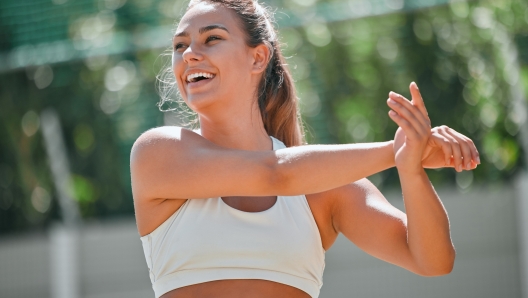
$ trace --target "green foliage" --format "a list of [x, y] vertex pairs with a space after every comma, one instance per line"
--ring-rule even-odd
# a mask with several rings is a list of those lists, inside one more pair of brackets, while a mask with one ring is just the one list
[[[322, 106], [330, 106], [331, 110], [326, 112], [326, 134], [331, 135], [331, 142], [352, 142], [381, 141], [391, 139], [397, 127], [385, 114], [388, 110], [385, 101], [390, 90], [409, 96], [408, 86], [411, 81], [417, 82], [424, 97], [433, 125], [447, 125], [468, 136], [476, 142], [483, 158], [483, 164], [473, 171], [474, 183], [507, 181], [522, 165], [522, 149], [517, 139], [520, 126], [525, 122], [526, 113], [516, 110], [511, 103], [512, 93], [519, 79], [527, 87], [526, 75], [527, 29], [528, 4], [523, 1], [452, 1], [449, 5], [403, 14], [394, 14], [326, 24], [322, 22], [318, 26], [326, 26], [332, 38], [318, 37], [328, 42], [324, 45], [312, 41], [309, 29], [299, 30], [299, 34], [304, 34], [304, 46], [313, 48], [308, 55], [316, 57], [310, 70], [313, 75], [299, 81], [310, 80], [302, 85], [301, 96], [317, 91]], [[430, 172], [434, 183], [451, 183], [457, 181], [457, 174], [451, 170]], [[397, 183], [396, 174], [390, 171], [375, 179], [383, 186]], [[521, 79], [516, 72], [513, 49], [513, 41], [518, 45], [522, 66]], [[311, 118], [320, 116], [311, 114], [306, 119], [312, 125]]]
[[[159, 99], [155, 89], [156, 75], [167, 61], [159, 55], [170, 43], [171, 26], [184, 7], [186, 1], [160, 0], [97, 0], [40, 2], [35, 0], [35, 6], [26, 10], [15, 9], [11, 0], [0, 3], [0, 69], [11, 69], [0, 76], [0, 234], [44, 226], [61, 217], [40, 129], [40, 112], [51, 106], [59, 113], [71, 168], [73, 193], [84, 219], [98, 218], [133, 213], [129, 171], [129, 152], [134, 141], [144, 130], [170, 122], [171, 114], [160, 113], [156, 105]], [[521, 110], [512, 106], [512, 92], [519, 81], [528, 99], [528, 5], [525, 0], [449, 1], [450, 4], [412, 11], [414, 1], [405, 1], [404, 12], [332, 22], [313, 15], [311, 9], [316, 6], [322, 11], [332, 5], [346, 3], [342, 1], [272, 1], [279, 10], [279, 24], [289, 23], [280, 12], [284, 7], [304, 16], [311, 21], [302, 27], [283, 27], [280, 31], [289, 66], [295, 78], [310, 143], [342, 143], [391, 140], [397, 127], [387, 116], [388, 108], [384, 103], [390, 90], [409, 96], [408, 86], [411, 81], [417, 82], [423, 94], [433, 125], [447, 125], [474, 139], [484, 161], [476, 171], [457, 174], [452, 170], [429, 171], [432, 182], [455, 184], [462, 191], [468, 191], [473, 185], [507, 182], [523, 165], [523, 152], [518, 139], [520, 126], [526, 123]], [[57, 49], [73, 48], [75, 54], [59, 63], [17, 68], [19, 56], [30, 51], [34, 62], [42, 61], [53, 42], [57, 42]], [[370, 177], [379, 186], [395, 185], [399, 179], [394, 170]], [[31, 17], [40, 9], [48, 9], [48, 18], [31, 21]], [[521, 70], [517, 70], [511, 49], [517, 49]], [[368, 1], [374, 5], [398, 1]], [[290, 24], [300, 19], [291, 15]], [[159, 33], [164, 37], [148, 39]], [[157, 44], [153, 40], [163, 40], [167, 43]], [[351, 7], [360, 2], [348, 1]]]

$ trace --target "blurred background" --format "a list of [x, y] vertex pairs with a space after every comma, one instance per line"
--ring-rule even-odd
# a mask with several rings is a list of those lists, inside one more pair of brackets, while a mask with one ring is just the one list
[[[436, 278], [422, 278], [366, 255], [342, 237], [326, 255], [327, 263], [321, 297], [528, 297], [528, 177], [525, 166], [528, 153], [528, 0], [270, 0], [264, 1], [276, 11], [275, 22], [282, 36], [283, 48], [297, 84], [309, 143], [346, 143], [391, 140], [397, 127], [388, 117], [385, 101], [390, 90], [407, 95], [410, 81], [418, 83], [434, 126], [445, 124], [472, 138], [481, 152], [482, 163], [475, 171], [458, 173], [450, 169], [427, 171], [444, 202], [450, 217], [457, 259], [452, 275]], [[154, 297], [135, 224], [129, 172], [129, 153], [134, 140], [144, 131], [159, 125], [180, 125], [183, 121], [176, 112], [160, 112], [155, 78], [170, 60], [171, 33], [188, 2], [175, 0], [1, 0], [0, 5], [0, 297]], [[396, 207], [403, 208], [396, 170], [389, 170], [369, 177]]]

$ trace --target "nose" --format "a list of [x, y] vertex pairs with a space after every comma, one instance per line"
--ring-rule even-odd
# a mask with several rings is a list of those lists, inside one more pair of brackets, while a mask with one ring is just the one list
[[197, 48], [197, 47], [190, 45], [185, 50], [182, 55], [184, 62], [188, 63], [200, 61], [203, 59], [203, 56]]

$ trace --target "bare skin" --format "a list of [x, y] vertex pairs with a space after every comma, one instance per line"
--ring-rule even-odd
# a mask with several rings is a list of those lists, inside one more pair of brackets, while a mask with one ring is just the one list
[[[400, 126], [394, 141], [382, 143], [293, 147], [272, 151], [271, 141], [264, 128], [255, 101], [254, 91], [269, 58], [269, 50], [264, 45], [249, 49], [245, 44], [243, 33], [231, 12], [222, 7], [201, 2], [189, 10], [180, 22], [174, 39], [173, 68], [181, 94], [188, 105], [199, 114], [202, 135], [176, 127], [165, 127], [148, 131], [137, 140], [131, 153], [131, 173], [137, 224], [141, 236], [149, 234], [182, 206], [187, 199], [220, 197], [231, 207], [248, 212], [256, 212], [268, 209], [275, 204], [276, 195], [290, 195], [305, 194], [320, 233], [324, 250], [329, 250], [340, 232], [366, 252], [378, 258], [424, 276], [442, 275], [451, 272], [455, 254], [450, 237], [447, 215], [440, 200], [429, 182], [423, 168], [453, 167], [458, 171], [474, 169], [479, 162], [478, 153], [470, 139], [446, 127], [431, 128], [423, 101], [415, 84], [411, 84], [412, 102], [392, 92], [387, 103], [391, 110], [388, 116]], [[162, 298], [227, 297], [285, 297], [302, 298], [310, 296], [301, 290], [283, 284], [262, 280], [223, 280], [203, 283], [180, 288], [164, 294]], [[376, 188], [365, 177], [394, 166], [399, 170], [407, 215], [392, 206]], [[214, 76], [195, 85], [186, 81], [186, 76], [194, 72], [208, 72]], [[203, 181], [207, 181], [207, 187], [203, 188]]]

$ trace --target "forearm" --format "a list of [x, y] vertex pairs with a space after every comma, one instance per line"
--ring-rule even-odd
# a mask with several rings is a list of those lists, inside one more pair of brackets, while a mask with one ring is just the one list
[[388, 142], [357, 144], [333, 145], [311, 145], [287, 148], [275, 151], [277, 159], [277, 177], [280, 177], [281, 192], [285, 195], [316, 193], [339, 187], [369, 176], [394, 166], [393, 140]]
[[446, 211], [440, 199], [436, 193], [427, 176], [424, 170], [420, 173], [408, 174], [404, 174], [400, 173], [400, 177], [407, 217], [407, 241], [410, 252], [418, 268], [423, 275], [440, 275], [449, 273], [452, 269], [455, 256], [455, 251], [451, 240], [449, 222]]

